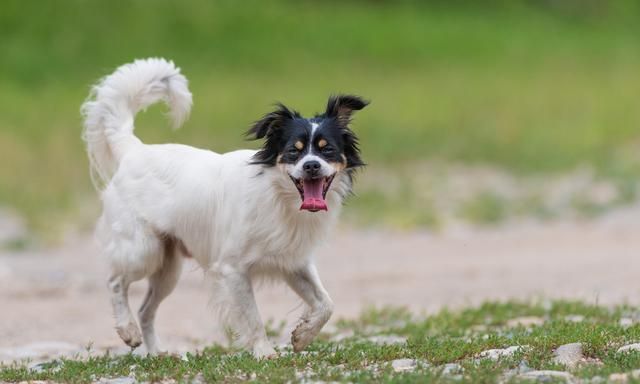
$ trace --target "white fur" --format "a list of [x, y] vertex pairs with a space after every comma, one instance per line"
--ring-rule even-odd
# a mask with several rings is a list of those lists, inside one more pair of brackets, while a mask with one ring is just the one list
[[[93, 172], [104, 186], [101, 192], [103, 211], [96, 232], [111, 266], [110, 288], [118, 333], [127, 344], [137, 347], [142, 339], [151, 353], [159, 351], [152, 324], [158, 304], [174, 289], [180, 272], [181, 255], [187, 254], [197, 261], [213, 282], [212, 298], [238, 337], [238, 342], [259, 357], [273, 355], [274, 351], [267, 339], [253, 296], [253, 281], [258, 277], [282, 278], [308, 304], [301, 321], [292, 336], [293, 349], [299, 351], [308, 345], [330, 317], [333, 304], [320, 281], [312, 260], [313, 252], [335, 223], [347, 188], [347, 177], [339, 171], [327, 196], [328, 212], [299, 211], [300, 197], [289, 177], [280, 167], [267, 167], [249, 164], [254, 150], [241, 150], [222, 154], [178, 144], [146, 145], [133, 135], [133, 119], [136, 112], [157, 101], [167, 102], [174, 122], [179, 125], [189, 113], [191, 98], [185, 78], [173, 64], [162, 59], [147, 59], [125, 65], [93, 87], [92, 98], [83, 105], [85, 120], [84, 136]], [[149, 290], [139, 313], [141, 333], [129, 308], [127, 290], [131, 282], [148, 277]]]

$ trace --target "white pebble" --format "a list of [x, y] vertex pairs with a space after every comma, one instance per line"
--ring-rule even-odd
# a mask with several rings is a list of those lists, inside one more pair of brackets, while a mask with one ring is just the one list
[[619, 325], [624, 328], [627, 328], [633, 325], [634, 322], [632, 318], [621, 318], [619, 321]]
[[527, 346], [512, 346], [502, 349], [492, 349], [483, 351], [478, 355], [480, 358], [484, 358], [492, 360], [497, 360], [501, 358], [509, 357], [513, 355], [518, 352], [527, 348]]
[[621, 353], [633, 351], [640, 351], [640, 343], [632, 343], [634, 344], [629, 344], [621, 347], [616, 351], [619, 353]]
[[563, 364], [569, 367], [574, 367], [584, 358], [582, 344], [580, 343], [572, 343], [559, 346], [554, 353], [554, 357], [553, 361], [560, 364]]
[[412, 371], [416, 368], [417, 364], [416, 360], [412, 359], [397, 359], [392, 361], [392, 367], [395, 372], [405, 372]]

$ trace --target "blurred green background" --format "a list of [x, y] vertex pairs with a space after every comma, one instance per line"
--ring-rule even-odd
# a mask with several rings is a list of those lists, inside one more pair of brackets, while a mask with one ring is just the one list
[[188, 77], [195, 100], [191, 118], [180, 131], [170, 131], [159, 106], [138, 117], [137, 133], [145, 142], [181, 142], [220, 151], [259, 144], [244, 142], [243, 131], [278, 100], [309, 115], [322, 109], [330, 93], [347, 92], [366, 96], [373, 104], [357, 115], [354, 127], [361, 138], [364, 158], [369, 164], [356, 187], [357, 196], [346, 207], [347, 223], [397, 228], [438, 228], [457, 220], [492, 225], [516, 217], [552, 218], [561, 215], [593, 215], [635, 201], [640, 163], [640, 1], [555, 0], [537, 1], [219, 1], [36, 1], [3, 0], [0, 5], [0, 203], [19, 211], [35, 234], [58, 234], [70, 223], [92, 223], [99, 206], [89, 181], [88, 165], [80, 137], [81, 124], [79, 108], [94, 81], [134, 58], [160, 56], [174, 60]]

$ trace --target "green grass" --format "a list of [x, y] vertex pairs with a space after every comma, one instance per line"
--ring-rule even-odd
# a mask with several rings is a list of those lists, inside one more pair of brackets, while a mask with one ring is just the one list
[[[79, 136], [81, 122], [78, 111], [90, 84], [119, 65], [138, 57], [163, 56], [176, 60], [190, 80], [195, 102], [192, 118], [180, 132], [169, 132], [157, 108], [138, 119], [138, 134], [147, 142], [177, 141], [222, 151], [248, 145], [241, 134], [278, 99], [308, 114], [321, 110], [328, 94], [341, 91], [362, 94], [374, 102], [357, 116], [355, 128], [361, 137], [364, 157], [371, 165], [400, 168], [416, 161], [439, 160], [488, 164], [522, 174], [563, 172], [588, 163], [604, 174], [637, 177], [640, 110], [637, 106], [640, 99], [640, 24], [636, 22], [639, 9], [635, 2], [550, 2], [540, 6], [532, 2], [489, 2], [480, 7], [469, 1], [447, 6], [443, 3], [399, 2], [277, 2], [185, 1], [45, 1], [36, 3], [10, 0], [0, 4], [0, 154], [0, 202], [18, 207], [27, 217], [32, 227], [54, 232], [90, 193], [86, 158]], [[362, 192], [380, 205], [380, 215], [373, 215], [373, 220], [408, 225], [435, 225], [437, 219], [421, 207], [426, 203], [413, 195], [396, 197], [406, 202], [402, 217], [393, 217], [397, 204], [386, 203], [376, 187]], [[353, 213], [362, 212], [364, 204], [354, 204]]]
[[[607, 308], [576, 302], [531, 303], [508, 302], [504, 303], [487, 303], [480, 306], [459, 311], [444, 310], [429, 317], [416, 316], [400, 308], [386, 308], [366, 311], [359, 319], [339, 321], [336, 332], [352, 335], [341, 341], [332, 341], [332, 334], [324, 334], [303, 354], [293, 354], [286, 350], [273, 360], [256, 360], [246, 353], [215, 347], [181, 356], [144, 357], [132, 354], [119, 356], [78, 356], [74, 359], [55, 360], [39, 366], [40, 371], [34, 371], [21, 364], [0, 367], [0, 381], [47, 380], [62, 382], [90, 382], [102, 377], [132, 377], [139, 381], [157, 381], [171, 379], [183, 382], [199, 377], [209, 382], [239, 382], [247, 380], [278, 383], [312, 380], [366, 382], [451, 382], [494, 383], [507, 371], [525, 364], [533, 370], [546, 369], [568, 371], [578, 378], [607, 377], [611, 374], [629, 372], [640, 367], [640, 353], [616, 353], [617, 347], [640, 340], [640, 323], [624, 329], [618, 323], [622, 316], [638, 315], [637, 309], [627, 307]], [[570, 369], [552, 361], [553, 352], [559, 345], [582, 341], [585, 356], [591, 361]], [[478, 358], [478, 354], [487, 349], [508, 347], [514, 345], [525, 345], [529, 347], [512, 356], [494, 361]], [[367, 341], [367, 337], [374, 334], [400, 335], [407, 338], [406, 345], [377, 345]], [[393, 372], [390, 361], [401, 358], [416, 359], [422, 363], [412, 372]], [[528, 327], [507, 325], [509, 320], [525, 316], [534, 316], [544, 319], [543, 325]], [[464, 369], [458, 377], [444, 375], [442, 370], [445, 363], [457, 363]], [[569, 321], [568, 316], [584, 316], [581, 322]]]

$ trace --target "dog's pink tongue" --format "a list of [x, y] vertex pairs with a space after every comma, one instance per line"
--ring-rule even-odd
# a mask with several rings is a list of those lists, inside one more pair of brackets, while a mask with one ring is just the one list
[[308, 180], [304, 180], [303, 185], [304, 199], [300, 208], [300, 210], [318, 211], [319, 210], [328, 210], [326, 203], [323, 197], [323, 179], [310, 179]]

